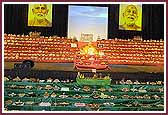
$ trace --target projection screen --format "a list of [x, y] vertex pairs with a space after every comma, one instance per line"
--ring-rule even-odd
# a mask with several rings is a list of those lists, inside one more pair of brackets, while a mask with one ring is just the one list
[[108, 27], [108, 7], [104, 7], [90, 6], [83, 6], [71, 5], [69, 6], [68, 19], [68, 38], [72, 38], [73, 37], [77, 38], [78, 41], [83, 41], [88, 42], [95, 41], [98, 39], [107, 39]]

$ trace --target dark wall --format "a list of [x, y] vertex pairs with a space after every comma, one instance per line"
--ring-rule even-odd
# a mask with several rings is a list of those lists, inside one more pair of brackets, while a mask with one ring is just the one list
[[[39, 31], [45, 36], [55, 35], [63, 37], [67, 36], [68, 16], [68, 5], [59, 4], [54, 4], [53, 7], [53, 11], [52, 18], [53, 26], [51, 27], [29, 27], [27, 26], [28, 12], [28, 5], [26, 4], [15, 4], [9, 5], [11, 4], [5, 4], [4, 7], [4, 31], [5, 33], [18, 34], [27, 34], [31, 31]], [[142, 31], [130, 31], [118, 30], [119, 16], [119, 4], [111, 4], [109, 5], [98, 4], [92, 6], [105, 6], [109, 7], [108, 29], [108, 38], [116, 38], [114, 37], [126, 39], [131, 38], [138, 35], [143, 37], [143, 39], [163, 39], [164, 37], [164, 5], [162, 4], [144, 4], [142, 8], [143, 13], [142, 16]]]
[[138, 31], [120, 30], [118, 29], [119, 19], [119, 5], [116, 4], [114, 5], [109, 6], [109, 16], [108, 31], [109, 37], [107, 38], [116, 38], [114, 37], [121, 38], [133, 38], [133, 36], [137, 36], [138, 35], [143, 37], [143, 39], [163, 39], [164, 37], [164, 5], [162, 4], [144, 4], [142, 7], [142, 31]]
[[67, 5], [53, 5], [52, 23], [52, 27], [37, 27], [27, 26], [28, 18], [28, 5], [26, 4], [15, 4], [17, 5], [11, 4], [13, 5], [8, 4], [3, 8], [5, 9], [4, 12], [4, 31], [5, 33], [20, 34], [29, 34], [30, 31], [37, 31], [42, 33], [42, 35], [47, 36], [53, 35], [62, 36], [66, 36], [67, 32], [67, 23], [68, 19], [67, 16], [68, 9]]

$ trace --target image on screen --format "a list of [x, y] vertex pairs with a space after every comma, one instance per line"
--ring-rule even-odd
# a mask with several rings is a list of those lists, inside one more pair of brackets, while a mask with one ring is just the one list
[[68, 38], [73, 37], [77, 38], [78, 41], [84, 41], [88, 42], [91, 41], [95, 41], [98, 39], [107, 39], [108, 25], [108, 7], [104, 7], [90, 6], [83, 6], [71, 5], [69, 6], [68, 17]]
[[128, 30], [141, 31], [142, 29], [142, 4], [120, 4], [119, 17], [119, 29], [122, 30]]
[[28, 17], [28, 26], [32, 26], [47, 27], [52, 27], [52, 4], [29, 4]]

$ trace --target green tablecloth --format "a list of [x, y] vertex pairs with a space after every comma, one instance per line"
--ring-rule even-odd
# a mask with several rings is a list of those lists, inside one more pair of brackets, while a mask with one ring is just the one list
[[76, 78], [77, 83], [80, 85], [94, 85], [92, 86], [98, 85], [102, 85], [103, 86], [112, 84], [111, 83], [111, 79], [84, 79]]
[[[162, 88], [165, 86], [161, 85], [121, 85], [109, 84], [109, 81], [104, 81], [109, 85], [100, 85], [101, 83], [97, 85], [91, 85], [92, 81], [90, 81], [88, 86], [92, 89], [88, 92], [83, 91], [83, 84], [79, 84], [78, 82], [68, 83], [51, 83], [43, 82], [45, 83], [25, 82], [5, 82], [4, 85], [4, 101], [11, 100], [14, 102], [19, 101], [24, 102], [31, 101], [35, 103], [34, 105], [26, 105], [22, 106], [10, 105], [3, 104], [10, 110], [31, 111], [43, 111], [41, 110], [50, 111], [92, 111], [96, 110], [103, 111], [163, 111], [164, 107], [157, 107], [158, 104], [162, 104], [162, 106], [164, 102], [163, 98], [162, 98], [158, 99], [150, 98], [152, 99], [129, 99], [123, 98], [123, 95], [136, 96], [142, 96], [147, 95], [152, 97], [154, 95], [162, 96], [163, 97], [164, 93], [165, 92], [154, 91], [152, 92], [149, 90], [154, 89]], [[97, 89], [104, 87], [107, 90], [103, 92], [106, 95], [113, 96], [117, 96], [116, 100], [111, 98], [104, 99], [100, 98], [100, 97], [96, 99], [92, 98], [93, 90], [94, 89], [100, 93], [102, 92]], [[69, 87], [70, 91], [52, 90], [54, 89], [48, 90], [45, 89], [37, 90], [37, 88], [39, 85], [43, 87], [47, 85], [62, 87]], [[79, 102], [87, 104], [95, 103], [100, 104], [100, 108], [91, 108], [87, 106], [83, 107], [76, 107], [75, 108], [74, 103], [76, 103]], [[123, 92], [121, 89], [123, 88], [129, 88], [144, 89], [148, 92], [141, 92], [135, 91], [134, 93], [133, 91]], [[126, 104], [134, 104], [132, 103], [146, 104], [150, 104], [151, 107], [133, 106], [127, 108]], [[34, 87], [31, 89], [26, 89], [10, 88], [11, 85], [21, 86], [25, 86], [29, 85]], [[28, 97], [27, 95], [23, 97], [19, 97], [18, 94], [20, 93], [24, 93], [28, 94], [29, 92], [33, 92], [35, 93], [34, 97]], [[53, 106], [53, 103], [59, 103], [62, 102], [67, 102], [70, 104], [67, 106]], [[53, 92], [58, 96], [54, 97], [50, 97], [44, 98], [43, 95], [46, 91], [47, 93], [52, 94]], [[39, 106], [37, 105], [42, 102], [48, 102], [52, 104], [52, 106]], [[84, 98], [73, 98], [74, 94], [78, 94], [82, 96], [86, 95], [90, 97]], [[63, 93], [68, 94], [68, 98], [60, 98], [59, 95]], [[113, 105], [107, 106], [103, 105], [103, 103], [108, 103], [113, 103], [116, 105], [112, 106]], [[77, 87], [81, 89], [78, 91], [74, 91], [73, 87]], [[15, 92], [16, 96], [12, 97], [7, 94], [10, 94]], [[113, 90], [112, 92], [108, 92], [108, 88], [112, 88]]]

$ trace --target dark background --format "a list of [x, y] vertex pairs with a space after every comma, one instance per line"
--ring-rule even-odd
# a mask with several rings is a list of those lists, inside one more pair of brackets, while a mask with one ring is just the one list
[[[47, 36], [51, 36], [56, 35], [61, 37], [65, 37], [67, 36], [68, 22], [68, 4], [54, 4], [53, 6], [52, 23], [52, 27], [35, 27], [27, 26], [28, 18], [28, 4], [5, 4], [4, 7], [4, 32], [10, 34], [29, 34], [30, 31], [37, 31], [42, 33], [41, 35]], [[145, 39], [164, 39], [164, 5], [162, 4], [143, 4], [142, 7], [142, 31], [132, 31], [120, 30], [118, 29], [119, 17], [119, 4], [89, 4], [87, 5], [105, 7], [107, 6], [109, 8], [108, 13], [109, 13], [108, 24], [108, 37], [109, 39], [117, 37], [118, 38], [124, 39], [133, 38], [133, 36], [142, 36], [144, 40]]]

